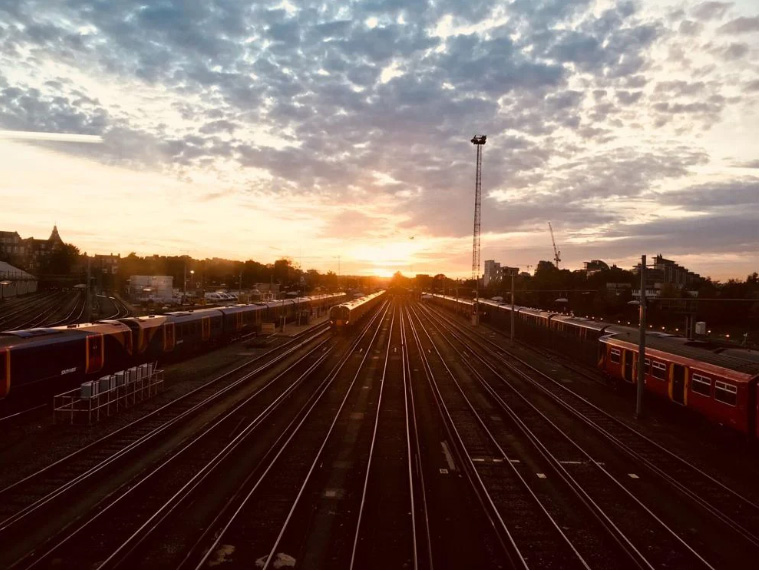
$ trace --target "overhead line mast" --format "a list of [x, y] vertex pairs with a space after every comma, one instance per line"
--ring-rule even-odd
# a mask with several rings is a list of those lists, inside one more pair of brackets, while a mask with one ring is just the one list
[[475, 299], [473, 304], [472, 325], [479, 325], [479, 310], [478, 306], [479, 290], [480, 247], [481, 223], [481, 179], [482, 157], [482, 147], [486, 141], [486, 135], [476, 135], [470, 140], [477, 148], [476, 161], [475, 202], [473, 241], [472, 272], [472, 277], [475, 282]]
[[472, 274], [472, 278], [478, 283], [479, 277], [480, 262], [481, 224], [481, 181], [482, 159], [482, 147], [486, 142], [486, 135], [476, 135], [470, 140], [476, 147], [477, 152], [476, 157], [475, 203], [473, 238]]

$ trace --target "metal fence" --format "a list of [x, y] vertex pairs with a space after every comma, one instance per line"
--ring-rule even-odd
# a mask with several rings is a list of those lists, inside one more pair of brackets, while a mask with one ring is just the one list
[[155, 364], [149, 363], [84, 383], [79, 388], [54, 396], [54, 414], [56, 423], [91, 425], [158, 394], [163, 389], [164, 371], [156, 369]]

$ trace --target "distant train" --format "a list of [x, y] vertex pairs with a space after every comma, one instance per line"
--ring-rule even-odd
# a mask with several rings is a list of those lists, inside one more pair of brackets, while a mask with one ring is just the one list
[[331, 307], [329, 315], [330, 324], [332, 328], [339, 331], [351, 327], [379, 303], [384, 298], [385, 290], [365, 296]]
[[26, 390], [66, 389], [87, 380], [128, 368], [135, 365], [171, 358], [183, 358], [209, 347], [226, 343], [244, 334], [260, 332], [263, 323], [291, 320], [315, 312], [322, 312], [345, 299], [345, 294], [339, 294], [297, 298], [261, 303], [171, 312], [163, 314], [100, 321], [88, 324], [1, 332], [0, 337], [0, 398], [5, 398], [11, 391]]
[[[644, 377], [646, 390], [693, 410], [714, 422], [728, 426], [754, 437], [759, 436], [759, 352], [735, 347], [727, 347], [700, 340], [691, 340], [678, 336], [648, 330], [646, 337], [645, 366]], [[515, 337], [520, 340], [542, 344], [598, 367], [608, 378], [634, 384], [637, 378], [638, 347], [639, 333], [637, 328], [516, 306], [514, 316]], [[481, 321], [510, 332], [511, 324], [511, 305], [481, 299], [478, 305]], [[430, 301], [467, 316], [473, 313], [473, 301], [434, 294]]]

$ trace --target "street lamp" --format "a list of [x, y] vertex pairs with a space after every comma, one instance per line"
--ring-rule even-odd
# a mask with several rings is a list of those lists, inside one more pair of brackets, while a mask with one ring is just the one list
[[12, 282], [8, 280], [2, 280], [4, 281], [0, 281], [0, 301], [4, 301], [4, 287], [7, 285], [11, 285]]

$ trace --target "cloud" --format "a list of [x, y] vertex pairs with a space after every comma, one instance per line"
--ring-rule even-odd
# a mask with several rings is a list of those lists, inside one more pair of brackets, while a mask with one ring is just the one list
[[741, 34], [759, 31], [759, 16], [755, 17], [741, 17], [730, 21], [718, 28], [718, 32], [722, 34]]
[[208, 204], [251, 195], [277, 200], [305, 196], [320, 204], [341, 203], [344, 213], [328, 212], [323, 236], [368, 237], [395, 224], [440, 236], [462, 237], [471, 232], [473, 150], [468, 141], [476, 133], [487, 133], [484, 182], [487, 225], [500, 231], [541, 226], [547, 216], [562, 221], [568, 231], [629, 222], [621, 213], [600, 207], [614, 201], [642, 201], [667, 187], [694, 187], [692, 178], [717, 155], [715, 126], [747, 113], [759, 82], [750, 62], [751, 44], [724, 36], [752, 32], [756, 20], [727, 2], [708, 2], [663, 16], [647, 2], [621, 2], [601, 11], [591, 0], [515, 0], [509, 3], [444, 1], [335, 3], [219, 0], [191, 4], [174, 0], [142, 4], [85, 1], [57, 3], [32, 0], [4, 4], [0, 38], [0, 129], [83, 133], [104, 138], [99, 148], [57, 143], [57, 151], [131, 169], [160, 171], [185, 181], [213, 180], [224, 190], [203, 192]]
[[691, 14], [699, 20], [706, 20], [721, 19], [734, 3], [730, 2], [723, 2], [712, 1], [708, 2], [704, 2], [691, 9]]

